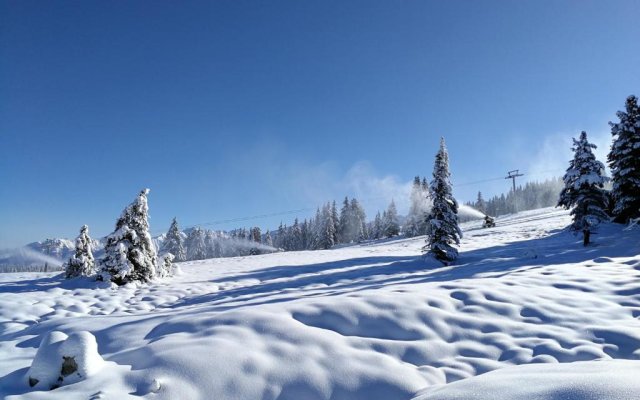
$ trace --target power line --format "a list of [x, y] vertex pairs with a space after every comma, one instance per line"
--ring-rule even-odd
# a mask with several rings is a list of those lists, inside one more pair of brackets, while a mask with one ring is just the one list
[[[240, 217], [210, 221], [211, 222], [197, 223], [182, 228], [187, 229], [204, 226], [210, 226], [225, 225], [231, 223], [242, 222], [278, 216], [290, 215], [303, 212], [313, 211], [317, 209], [317, 207], [309, 207], [305, 208], [302, 208], [284, 211]], [[501, 181], [507, 178], [501, 177], [497, 177], [451, 185], [457, 187], [469, 186], [484, 183], [496, 181]], [[386, 199], [386, 196], [379, 196], [358, 200], [362, 203], [366, 203], [375, 200]], [[546, 171], [540, 171], [533, 174], [528, 174], [528, 176], [533, 176], [553, 172], [558, 172], [561, 170], [548, 170]], [[152, 231], [155, 233], [164, 232], [168, 229], [160, 229]], [[517, 169], [515, 172], [518, 173]]]

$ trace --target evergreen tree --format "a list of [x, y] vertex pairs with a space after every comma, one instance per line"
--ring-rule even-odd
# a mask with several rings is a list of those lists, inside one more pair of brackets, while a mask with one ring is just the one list
[[290, 249], [295, 251], [303, 249], [303, 245], [302, 230], [298, 218], [295, 218], [294, 223], [291, 228], [290, 235]]
[[75, 242], [75, 253], [71, 257], [65, 267], [65, 272], [66, 278], [71, 278], [81, 276], [92, 276], [95, 272], [95, 263], [91, 247], [91, 238], [90, 238], [87, 225], [83, 225], [81, 228], [80, 233]]
[[251, 238], [254, 242], [259, 243], [261, 243], [261, 239], [262, 235], [261, 234], [261, 229], [258, 227], [254, 227], [251, 231]]
[[176, 262], [186, 261], [186, 253], [184, 247], [184, 240], [178, 226], [177, 219], [174, 217], [170, 227], [167, 233], [163, 246], [163, 252], [167, 252], [173, 254]]
[[372, 234], [373, 239], [380, 239], [382, 236], [382, 231], [383, 227], [382, 222], [382, 218], [379, 211], [378, 211], [375, 217], [373, 225]]
[[147, 282], [155, 277], [157, 268], [156, 251], [149, 233], [147, 196], [150, 189], [143, 189], [134, 202], [127, 206], [116, 223], [115, 231], [106, 238], [105, 256], [102, 261], [100, 279], [109, 280], [119, 285], [125, 284], [132, 281], [138, 281]]
[[187, 256], [188, 260], [202, 260], [207, 258], [207, 254], [206, 237], [204, 232], [201, 228], [197, 227], [189, 232], [186, 242], [187, 252]]
[[206, 230], [205, 233], [205, 249], [206, 257], [204, 258], [209, 258], [207, 259], [218, 257], [216, 247], [217, 239], [214, 232], [211, 230]]
[[477, 200], [474, 206], [479, 211], [485, 214], [487, 214], [487, 205], [483, 197], [481, 192], [479, 191], [477, 196]]
[[560, 195], [558, 205], [567, 209], [572, 209], [573, 222], [570, 230], [577, 231], [582, 231], [584, 235], [584, 244], [588, 245], [590, 235], [595, 227], [602, 221], [607, 219], [606, 211], [607, 199], [603, 186], [608, 179], [603, 176], [604, 166], [601, 162], [597, 161], [592, 151], [597, 146], [588, 142], [586, 132], [582, 131], [579, 140], [573, 139], [573, 146], [574, 158], [570, 161], [570, 165], [563, 178], [565, 186]]
[[308, 222], [306, 218], [301, 226], [302, 248], [305, 249], [310, 249], [311, 245], [311, 230], [309, 220]]
[[335, 200], [334, 200], [331, 205], [331, 218], [333, 222], [334, 228], [335, 234], [334, 232], [333, 242], [335, 243], [339, 243], [339, 224], [340, 222], [338, 214]]
[[173, 266], [174, 255], [171, 253], [166, 253], [165, 255], [161, 257], [162, 262], [161, 263], [158, 269], [158, 273], [157, 276], [160, 277], [167, 277], [171, 275], [172, 274]]
[[355, 241], [357, 242], [363, 240], [365, 237], [365, 232], [363, 228], [363, 225], [366, 219], [365, 211], [357, 200], [358, 199], [352, 198], [350, 205], [350, 214], [349, 229], [351, 236], [351, 241]]
[[320, 220], [318, 234], [318, 239], [317, 248], [324, 249], [328, 249], [332, 247], [335, 243], [333, 239], [335, 235], [335, 224], [332, 218], [331, 207], [328, 202], [323, 208], [320, 216]]
[[625, 223], [640, 216], [640, 110], [636, 96], [630, 96], [626, 99], [625, 112], [619, 111], [616, 116], [621, 120], [617, 123], [610, 123], [612, 133], [614, 140], [608, 158], [609, 165], [611, 169], [613, 186], [611, 192], [614, 203], [613, 211], [616, 222]]
[[349, 243], [351, 240], [350, 226], [351, 214], [351, 208], [348, 197], [345, 197], [340, 213], [338, 224], [338, 238], [340, 243]]
[[431, 211], [427, 218], [427, 243], [423, 250], [434, 256], [437, 259], [444, 262], [449, 262], [454, 261], [457, 257], [458, 251], [454, 246], [459, 244], [462, 233], [458, 225], [458, 220], [457, 216], [458, 208], [458, 204], [452, 194], [452, 189], [450, 181], [449, 163], [448, 154], [445, 143], [444, 138], [442, 138], [440, 144], [440, 148], [435, 158], [433, 174], [433, 179], [430, 186], [431, 199], [433, 203]]
[[398, 219], [397, 211], [394, 200], [392, 200], [385, 214], [385, 218], [383, 221], [384, 231], [384, 235], [388, 238], [398, 235], [400, 230]]
[[275, 247], [285, 250], [285, 238], [286, 232], [282, 222], [281, 221], [277, 231], [276, 238], [274, 242], [275, 243]]
[[273, 247], [273, 242], [271, 234], [269, 229], [267, 229], [264, 238], [264, 243], [266, 246]]

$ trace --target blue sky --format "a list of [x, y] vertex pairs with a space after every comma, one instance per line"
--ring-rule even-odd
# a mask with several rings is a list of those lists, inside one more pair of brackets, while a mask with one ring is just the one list
[[[15, 246], [49, 237], [74, 237], [82, 224], [88, 223], [94, 236], [109, 234], [118, 215], [142, 187], [150, 187], [151, 227], [155, 234], [167, 227], [174, 215], [184, 225], [305, 208], [346, 195], [362, 197], [370, 215], [395, 196], [402, 208], [402, 194], [413, 175], [430, 175], [440, 135], [447, 140], [456, 195], [460, 201], [473, 199], [479, 189], [488, 196], [508, 189], [509, 181], [501, 180], [469, 185], [464, 184], [504, 176], [508, 170], [519, 168], [532, 180], [560, 174], [567, 161], [571, 137], [586, 129], [605, 155], [609, 140], [608, 123], [630, 93], [640, 94], [639, 1], [202, 1], [143, 1], [121, 2], [87, 1], [1, 1], [0, 15], [0, 247]], [[291, 215], [252, 220], [244, 224], [273, 228]], [[218, 229], [235, 228], [239, 223], [213, 226]]]

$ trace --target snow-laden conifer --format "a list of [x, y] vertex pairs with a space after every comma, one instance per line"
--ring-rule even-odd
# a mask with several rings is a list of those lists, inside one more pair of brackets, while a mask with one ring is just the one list
[[198, 260], [207, 259], [206, 233], [200, 227], [196, 227], [189, 232], [186, 242], [187, 252], [187, 260]]
[[385, 215], [383, 222], [384, 230], [384, 236], [389, 238], [398, 235], [400, 230], [400, 226], [399, 226], [397, 209], [394, 201], [392, 200], [387, 209]]
[[186, 261], [186, 252], [184, 246], [184, 239], [179, 229], [177, 219], [174, 217], [163, 244], [163, 252], [172, 253], [176, 262]]
[[445, 143], [444, 138], [442, 138], [440, 144], [440, 148], [435, 158], [433, 174], [433, 179], [430, 185], [430, 194], [432, 202], [432, 207], [427, 219], [426, 233], [427, 233], [426, 245], [423, 250], [432, 255], [437, 259], [444, 262], [450, 262], [455, 260], [458, 255], [458, 251], [454, 246], [459, 245], [462, 234], [458, 224], [458, 204], [452, 194], [452, 187], [450, 181], [449, 163], [448, 154]]
[[92, 241], [89, 235], [88, 227], [87, 225], [83, 225], [80, 230], [79, 236], [75, 239], [75, 252], [65, 265], [65, 272], [66, 278], [71, 278], [81, 276], [90, 276], [95, 274], [95, 263], [91, 247], [91, 243]]
[[577, 231], [582, 231], [584, 235], [584, 244], [588, 245], [590, 234], [599, 223], [608, 218], [606, 214], [607, 198], [604, 188], [607, 179], [603, 174], [605, 165], [597, 160], [592, 150], [597, 146], [588, 142], [586, 132], [582, 131], [578, 140], [573, 139], [573, 148], [574, 156], [563, 178], [565, 186], [561, 192], [558, 206], [570, 209], [573, 220], [570, 230]]
[[162, 278], [163, 277], [167, 277], [172, 275], [173, 271], [173, 265], [174, 255], [171, 253], [167, 253], [160, 257], [161, 261], [159, 265], [157, 276]]
[[640, 110], [636, 96], [630, 96], [626, 99], [625, 111], [619, 111], [617, 115], [620, 121], [616, 123], [610, 122], [611, 130], [614, 139], [608, 158], [609, 165], [611, 170], [613, 184], [611, 193], [614, 204], [613, 212], [616, 222], [624, 223], [640, 216]]
[[134, 281], [147, 282], [155, 277], [157, 268], [156, 251], [149, 233], [147, 196], [150, 189], [143, 189], [133, 203], [126, 207], [117, 221], [115, 231], [106, 238], [105, 255], [101, 263], [100, 279], [109, 280], [119, 285]]

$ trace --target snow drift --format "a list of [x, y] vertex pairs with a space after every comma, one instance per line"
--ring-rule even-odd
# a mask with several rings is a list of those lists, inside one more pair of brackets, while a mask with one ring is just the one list
[[[498, 218], [496, 228], [480, 229], [480, 220], [464, 225], [465, 235], [456, 265], [446, 267], [426, 261], [419, 253], [425, 238], [388, 240], [332, 250], [293, 252], [179, 263], [183, 274], [146, 285], [128, 284], [115, 290], [82, 280], [66, 281], [52, 273], [13, 273], [0, 275], [0, 397], [11, 399], [126, 398], [181, 399], [261, 399], [386, 400], [478, 398], [475, 387], [482, 387], [488, 399], [512, 398], [555, 400], [571, 386], [588, 399], [628, 392], [628, 398], [640, 398], [637, 386], [626, 377], [637, 374], [640, 350], [640, 230], [602, 224], [592, 247], [583, 248], [580, 239], [563, 229], [570, 222], [567, 212], [546, 209]], [[72, 335], [85, 330], [94, 335], [104, 362], [99, 371], [80, 381], [49, 391], [34, 391], [25, 379], [42, 339], [52, 330]], [[504, 382], [494, 394], [489, 391], [496, 381]]]

